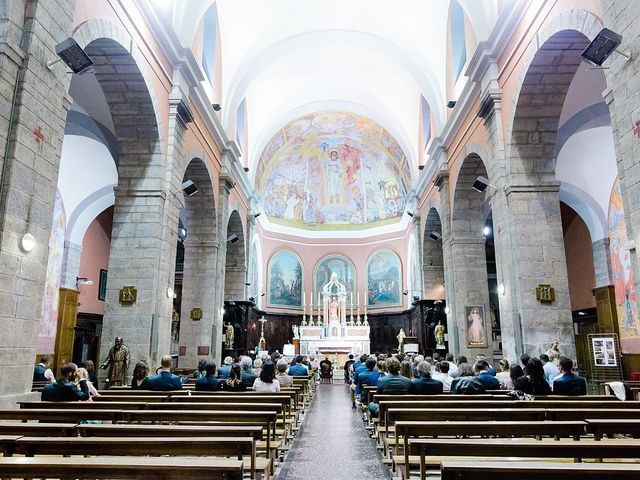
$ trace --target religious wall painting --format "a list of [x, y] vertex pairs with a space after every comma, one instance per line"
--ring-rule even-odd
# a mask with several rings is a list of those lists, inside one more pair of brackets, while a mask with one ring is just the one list
[[469, 347], [487, 347], [486, 323], [485, 318], [484, 306], [481, 305], [465, 306], [466, 327], [467, 345]]
[[61, 283], [62, 267], [64, 252], [64, 244], [66, 232], [66, 217], [60, 192], [56, 191], [52, 222], [52, 227], [49, 240], [49, 255], [47, 265], [45, 281], [45, 287], [42, 304], [36, 354], [53, 353], [55, 349], [55, 340], [57, 327], [59, 298], [59, 291]]
[[311, 114], [293, 121], [278, 132], [265, 147], [256, 173], [257, 185], [265, 211], [271, 221], [283, 225], [314, 230], [356, 230], [400, 221], [405, 206], [406, 188], [410, 175], [403, 150], [391, 135], [375, 122], [353, 113], [341, 111], [325, 111]]
[[401, 305], [402, 271], [400, 259], [396, 253], [390, 250], [385, 250], [376, 251], [370, 258], [367, 264], [367, 304], [368, 308], [381, 308]]
[[620, 347], [622, 353], [640, 353], [640, 326], [637, 299], [629, 249], [625, 247], [627, 236], [624, 215], [624, 210], [619, 180], [616, 180], [610, 197], [609, 216], [609, 233], [611, 262], [615, 292], [615, 299], [620, 337]]
[[339, 282], [345, 285], [347, 296], [346, 302], [347, 306], [356, 305], [356, 272], [353, 263], [346, 257], [339, 255], [330, 255], [321, 259], [316, 265], [314, 271], [313, 290], [314, 306], [317, 307], [321, 305], [317, 296], [322, 289], [323, 285], [329, 282], [332, 273], [336, 273], [338, 278]]
[[275, 253], [270, 259], [268, 269], [268, 297], [267, 306], [271, 307], [290, 308], [302, 308], [302, 280], [303, 276], [302, 263], [297, 255], [290, 251], [282, 250]]

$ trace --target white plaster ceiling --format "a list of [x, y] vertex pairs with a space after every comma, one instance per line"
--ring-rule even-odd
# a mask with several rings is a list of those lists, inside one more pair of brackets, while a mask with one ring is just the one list
[[[420, 148], [419, 135], [420, 94], [429, 102], [434, 118], [433, 130], [437, 134], [445, 121], [447, 33], [450, 0], [216, 0], [173, 1], [171, 13], [167, 13], [167, 1], [156, 0], [157, 6], [170, 16], [176, 34], [186, 48], [193, 45], [198, 24], [209, 7], [215, 3], [219, 25], [222, 70], [221, 99], [223, 124], [231, 138], [235, 138], [236, 114], [239, 105], [246, 97], [248, 141], [245, 162], [251, 169], [261, 152], [260, 148], [283, 124], [302, 115], [330, 108], [355, 111], [375, 120], [392, 133], [408, 150], [407, 155], [416, 166]], [[497, 15], [496, 0], [459, 0], [474, 30], [476, 41], [486, 40], [493, 28]]]
[[62, 148], [58, 187], [64, 204], [67, 217], [67, 239], [72, 242], [81, 245], [86, 230], [95, 217], [114, 203], [114, 196], [113, 187], [118, 183], [118, 175], [114, 161], [105, 145], [93, 139], [82, 136], [72, 135], [65, 135]]

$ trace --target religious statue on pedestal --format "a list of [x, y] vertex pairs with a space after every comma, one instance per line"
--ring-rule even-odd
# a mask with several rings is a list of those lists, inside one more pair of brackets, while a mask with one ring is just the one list
[[116, 337], [115, 340], [114, 345], [110, 350], [107, 358], [101, 366], [102, 370], [109, 368], [107, 382], [108, 386], [125, 385], [126, 383], [127, 370], [130, 362], [130, 356], [128, 347], [124, 345], [122, 337]]
[[406, 335], [403, 329], [401, 328], [398, 335], [397, 334], [398, 346], [398, 347], [399, 352], [401, 348], [404, 341], [404, 339], [406, 336]]
[[227, 324], [226, 326], [225, 333], [225, 347], [228, 349], [233, 349], [234, 343], [234, 336], [235, 334], [233, 326], [231, 324]]
[[444, 340], [445, 342], [445, 329], [444, 324], [443, 326], [440, 320], [434, 330], [434, 335], [436, 342], [436, 349], [444, 349], [445, 347]]

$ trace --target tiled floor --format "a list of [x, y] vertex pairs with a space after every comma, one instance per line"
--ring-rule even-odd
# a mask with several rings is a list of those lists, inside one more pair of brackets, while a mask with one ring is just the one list
[[302, 428], [293, 444], [280, 473], [278, 480], [390, 480], [388, 470], [382, 463], [373, 441], [366, 433], [360, 414], [351, 409], [351, 404], [344, 385], [319, 385], [316, 397], [311, 408], [307, 413]]

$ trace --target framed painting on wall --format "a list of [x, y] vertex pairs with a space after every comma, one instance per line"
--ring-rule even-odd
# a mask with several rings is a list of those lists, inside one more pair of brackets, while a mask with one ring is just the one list
[[401, 284], [402, 272], [400, 259], [396, 253], [390, 250], [381, 250], [374, 253], [370, 258], [367, 265], [367, 308], [379, 308], [395, 306], [401, 306]]
[[466, 316], [467, 344], [468, 347], [487, 347], [486, 325], [484, 311], [484, 306], [478, 305], [473, 306], [465, 306], [465, 312]]
[[268, 267], [268, 289], [267, 306], [271, 307], [288, 308], [302, 308], [302, 300], [301, 296], [302, 288], [302, 280], [303, 276], [302, 263], [297, 255], [290, 251], [283, 250], [277, 252], [271, 257]]

